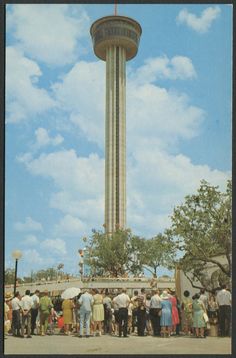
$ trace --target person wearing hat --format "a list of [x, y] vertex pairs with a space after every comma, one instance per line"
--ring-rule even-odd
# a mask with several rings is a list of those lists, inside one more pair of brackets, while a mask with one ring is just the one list
[[13, 297], [13, 295], [9, 292], [5, 294], [4, 311], [4, 334], [6, 334], [10, 331], [11, 327], [11, 301]]
[[161, 317], [160, 321], [161, 331], [161, 336], [164, 337], [170, 337], [172, 325], [172, 303], [170, 299], [170, 296], [166, 290], [164, 290], [161, 295]]
[[39, 301], [39, 305], [40, 321], [40, 332], [41, 336], [44, 336], [47, 332], [48, 324], [48, 320], [51, 310], [51, 309], [53, 306], [51, 299], [48, 295], [49, 294], [47, 289], [45, 289], [42, 296]]

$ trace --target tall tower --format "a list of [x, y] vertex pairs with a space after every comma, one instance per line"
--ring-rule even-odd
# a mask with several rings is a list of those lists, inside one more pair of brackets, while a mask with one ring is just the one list
[[126, 62], [134, 57], [138, 50], [139, 42], [142, 30], [138, 22], [128, 17], [114, 15], [116, 16], [107, 16], [99, 19], [92, 24], [90, 31], [92, 38], [94, 51], [97, 57], [106, 61], [106, 107], [105, 130], [105, 228], [107, 233], [113, 233], [117, 228], [126, 228]]

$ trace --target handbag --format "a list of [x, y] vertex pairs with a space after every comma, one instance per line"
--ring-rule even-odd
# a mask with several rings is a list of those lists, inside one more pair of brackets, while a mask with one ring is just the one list
[[203, 318], [205, 322], [205, 323], [209, 322], [209, 320], [208, 316], [206, 312], [203, 313]]

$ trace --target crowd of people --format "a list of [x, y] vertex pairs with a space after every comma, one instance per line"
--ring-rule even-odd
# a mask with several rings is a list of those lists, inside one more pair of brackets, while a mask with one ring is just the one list
[[210, 324], [219, 323], [219, 336], [230, 336], [231, 310], [231, 294], [224, 284], [216, 293], [206, 294], [204, 289], [192, 296], [189, 291], [185, 290], [183, 300], [179, 300], [174, 290], [168, 289], [161, 291], [157, 288], [150, 291], [143, 288], [140, 292], [136, 289], [130, 297], [124, 287], [118, 293], [111, 290], [85, 289], [76, 297], [69, 299], [51, 298], [48, 291], [41, 292], [37, 289], [32, 295], [28, 289], [23, 297], [17, 291], [13, 298], [10, 293], [5, 294], [5, 334], [11, 334], [16, 337], [30, 338], [34, 335], [42, 335], [59, 333], [66, 335], [73, 334], [81, 338], [107, 334], [125, 338], [131, 335], [145, 336], [150, 335], [163, 338], [182, 334], [205, 339]]

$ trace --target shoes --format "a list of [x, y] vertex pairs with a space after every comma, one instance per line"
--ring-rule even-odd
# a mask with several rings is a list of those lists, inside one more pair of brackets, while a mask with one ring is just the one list
[[83, 338], [83, 336], [81, 335], [79, 335], [79, 338]]
[[32, 336], [30, 335], [28, 335], [27, 338], [32, 338]]
[[89, 338], [91, 336], [87, 335], [86, 334], [86, 338]]

